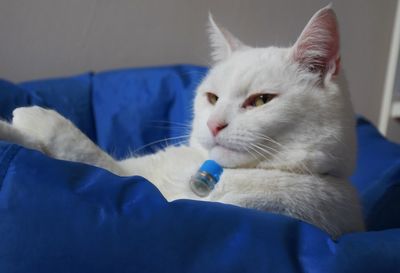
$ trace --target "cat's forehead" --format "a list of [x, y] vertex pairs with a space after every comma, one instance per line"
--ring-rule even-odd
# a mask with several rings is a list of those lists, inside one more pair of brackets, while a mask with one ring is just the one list
[[[250, 92], [278, 91], [286, 81], [285, 77], [287, 76], [289, 63], [288, 60], [288, 49], [270, 47], [268, 48], [254, 48], [239, 52], [235, 52], [230, 58], [214, 67], [210, 73], [209, 84], [219, 93], [224, 93], [229, 92], [229, 94], [245, 95]], [[274, 89], [272, 90], [263, 90], [265, 89]]]

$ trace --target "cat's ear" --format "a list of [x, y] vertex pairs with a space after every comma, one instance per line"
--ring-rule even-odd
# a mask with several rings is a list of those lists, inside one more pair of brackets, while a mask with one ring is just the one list
[[302, 32], [292, 49], [292, 55], [295, 61], [300, 63], [303, 67], [309, 71], [320, 74], [323, 79], [327, 75], [334, 76], [338, 74], [340, 66], [339, 37], [338, 25], [335, 13], [329, 4], [327, 7], [323, 8], [314, 14]]
[[240, 40], [233, 36], [230, 32], [223, 28], [217, 25], [217, 23], [215, 22], [211, 13], [209, 13], [209, 23], [208, 30], [210, 43], [212, 50], [211, 56], [214, 62], [218, 62], [226, 59], [235, 51], [246, 47]]

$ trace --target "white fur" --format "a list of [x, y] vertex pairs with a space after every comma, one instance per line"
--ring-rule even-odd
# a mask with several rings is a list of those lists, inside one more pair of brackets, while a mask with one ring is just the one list
[[243, 49], [248, 48], [247, 46], [243, 44], [240, 40], [231, 34], [230, 32], [223, 28], [218, 26], [210, 13], [209, 16], [209, 28], [208, 28], [210, 44], [213, 49], [211, 56], [214, 61], [217, 62], [224, 60], [231, 56], [233, 52]]
[[[171, 147], [152, 155], [117, 161], [102, 151], [70, 122], [55, 112], [37, 107], [19, 108], [15, 110], [12, 126], [0, 122], [0, 132], [3, 138], [10, 140], [10, 133], [19, 135], [13, 141], [42, 151], [56, 158], [87, 163], [107, 169], [119, 175], [141, 175], [153, 182], [168, 200], [184, 198], [201, 199], [192, 193], [189, 187], [189, 179], [205, 159], [212, 158], [226, 167], [220, 181], [210, 196], [204, 199], [285, 214], [309, 222], [322, 228], [334, 237], [347, 232], [363, 230], [363, 223], [357, 193], [347, 180], [354, 168], [355, 146], [354, 116], [348, 94], [339, 88], [334, 80], [338, 54], [337, 49], [318, 51], [319, 45], [326, 46], [326, 41], [335, 42], [336, 23], [333, 11], [328, 7], [318, 12], [311, 20], [294, 46], [290, 48], [251, 48], [242, 44], [228, 32], [220, 29], [210, 17], [211, 37], [216, 64], [198, 88], [194, 106], [195, 115], [189, 146]], [[279, 95], [263, 106], [252, 108], [241, 107], [246, 98], [255, 93], [275, 93]], [[206, 124], [209, 120], [229, 124], [215, 138]], [[214, 106], [207, 101], [206, 92], [215, 93], [219, 98]], [[326, 61], [318, 64], [321, 70], [308, 69], [314, 59]], [[311, 44], [309, 52], [303, 41], [308, 39]], [[320, 40], [315, 33], [323, 33]], [[307, 58], [297, 58], [300, 53]], [[312, 40], [306, 33], [313, 35]]]

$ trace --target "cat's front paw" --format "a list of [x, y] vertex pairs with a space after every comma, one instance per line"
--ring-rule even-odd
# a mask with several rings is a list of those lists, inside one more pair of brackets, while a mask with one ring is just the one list
[[14, 110], [13, 113], [12, 126], [25, 135], [41, 144], [42, 146], [46, 147], [61, 131], [66, 130], [65, 126], [68, 122], [60, 115], [56, 112], [52, 110], [45, 109], [38, 106], [34, 106], [30, 107], [21, 107]]

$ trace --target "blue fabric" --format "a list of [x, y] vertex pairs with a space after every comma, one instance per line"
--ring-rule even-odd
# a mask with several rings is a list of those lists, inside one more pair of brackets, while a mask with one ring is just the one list
[[[170, 67], [131, 69], [101, 73], [96, 75], [93, 79], [93, 110], [96, 127], [97, 143], [104, 149], [116, 157], [121, 158], [127, 156], [127, 150], [135, 151], [147, 144], [152, 143], [157, 145], [150, 145], [138, 152], [147, 153], [169, 144], [173, 144], [183, 140], [178, 137], [188, 133], [188, 128], [184, 126], [190, 124], [192, 118], [191, 107], [194, 94], [193, 90], [206, 74], [207, 70], [202, 67], [175, 66]], [[172, 140], [154, 143], [167, 138], [173, 138]]]
[[387, 140], [380, 134], [376, 128], [363, 118], [359, 118], [357, 123], [358, 137], [358, 159], [356, 171], [352, 178], [353, 183], [361, 193], [366, 223], [369, 230], [380, 230], [400, 227], [400, 145], [391, 142]]
[[[96, 167], [51, 159], [38, 152], [0, 141], [0, 272], [397, 272], [400, 267], [400, 233], [399, 212], [400, 150], [399, 145], [386, 141], [365, 119], [358, 119], [359, 156], [357, 170], [352, 179], [359, 190], [364, 204], [369, 231], [344, 235], [334, 242], [324, 232], [306, 223], [284, 216], [221, 204], [186, 200], [167, 202], [152, 184], [140, 177], [121, 178]], [[191, 121], [190, 108], [194, 88], [205, 75], [206, 68], [191, 66], [172, 66], [153, 68], [124, 70], [15, 85], [5, 81], [0, 81], [0, 116], [10, 119], [14, 107], [36, 104], [56, 109], [68, 117], [103, 148], [120, 158], [126, 156], [127, 147], [133, 150], [160, 139], [179, 136], [187, 132], [184, 125]], [[145, 147], [142, 152], [147, 153], [172, 142], [163, 142]]]

